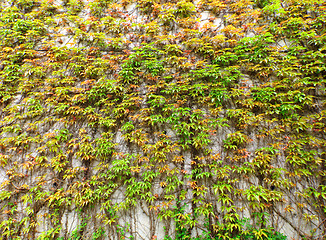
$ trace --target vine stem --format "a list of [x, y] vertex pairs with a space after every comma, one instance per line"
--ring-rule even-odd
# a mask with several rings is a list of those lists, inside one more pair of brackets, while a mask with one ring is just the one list
[[276, 213], [287, 223], [299, 234], [301, 238], [307, 237], [308, 236], [304, 234], [296, 227], [285, 217], [274, 207], [273, 209], [275, 213]]

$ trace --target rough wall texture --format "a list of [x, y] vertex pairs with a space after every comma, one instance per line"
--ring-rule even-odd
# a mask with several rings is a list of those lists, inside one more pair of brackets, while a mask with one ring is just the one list
[[325, 75], [326, 7], [324, 0], [201, 0], [197, 1], [129, 0], [1, 0], [0, 5], [0, 207], [0, 239], [255, 239], [284, 239], [280, 232], [290, 239], [322, 239], [326, 233]]

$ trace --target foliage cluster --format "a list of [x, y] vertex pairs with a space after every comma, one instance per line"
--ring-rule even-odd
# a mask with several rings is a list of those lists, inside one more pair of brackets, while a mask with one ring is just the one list
[[[149, 220], [149, 239], [156, 239], [158, 222], [165, 227], [166, 239], [285, 239], [279, 234], [281, 221], [292, 229], [296, 237], [311, 239], [322, 238], [326, 233], [326, 139], [325, 83], [326, 79], [326, 6], [324, 0], [201, 0], [197, 1], [129, 0], [2, 0], [0, 6], [0, 165], [3, 176], [0, 188], [0, 227], [1, 239], [104, 239], [108, 237], [115, 239], [139, 238], [137, 224], [124, 222], [127, 216], [136, 217], [135, 209], [143, 209]], [[78, 214], [80, 220], [77, 229], [68, 229], [67, 214]], [[247, 217], [251, 219], [249, 225], [242, 221]]]

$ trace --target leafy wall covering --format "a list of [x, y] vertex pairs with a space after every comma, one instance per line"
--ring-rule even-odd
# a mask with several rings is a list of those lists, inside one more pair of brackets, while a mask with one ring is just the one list
[[1, 169], [0, 204], [0, 238], [4, 240], [35, 239], [251, 239], [303, 239], [324, 239], [326, 232], [326, 138], [325, 84], [326, 78], [326, 5], [324, 0], [136, 0], [1, 0], [0, 5], [0, 162]]

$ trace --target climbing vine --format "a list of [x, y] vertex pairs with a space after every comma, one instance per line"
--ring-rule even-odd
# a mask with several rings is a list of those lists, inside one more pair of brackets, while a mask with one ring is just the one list
[[326, 44], [326, 6], [324, 0], [201, 0], [197, 1], [125, 0], [5, 0], [0, 2], [0, 176], [0, 232], [3, 239], [239, 239], [286, 239], [285, 234], [302, 239], [321, 239], [326, 236], [326, 176], [325, 152], [326, 112], [325, 108]]

